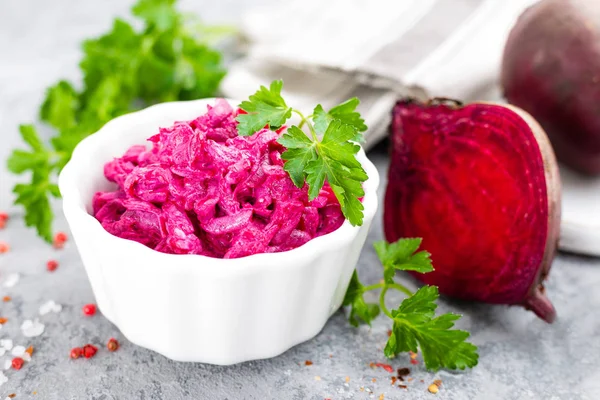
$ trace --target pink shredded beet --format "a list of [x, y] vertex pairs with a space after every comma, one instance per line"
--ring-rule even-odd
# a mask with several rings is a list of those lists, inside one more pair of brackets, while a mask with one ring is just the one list
[[207, 113], [191, 121], [175, 123], [172, 127], [160, 129], [159, 133], [148, 140], [154, 144], [149, 151], [142, 145], [133, 146], [121, 157], [108, 162], [104, 168], [105, 177], [119, 186], [115, 191], [96, 193], [93, 199], [93, 214], [105, 229], [113, 235], [138, 242], [158, 251], [175, 254], [198, 254], [220, 258], [236, 258], [254, 254], [286, 251], [300, 246], [312, 239], [338, 229], [345, 222], [339, 203], [327, 183], [316, 198], [309, 202], [307, 185], [300, 189], [296, 187], [283, 167], [282, 153], [285, 149], [275, 141], [281, 133], [264, 129], [249, 137], [238, 136], [236, 114], [227, 102], [218, 99], [214, 107], [209, 106]]
[[435, 271], [427, 274], [413, 274], [425, 283], [437, 285], [441, 293], [458, 298], [493, 303], [523, 305], [548, 322], [555, 320], [555, 310], [546, 296], [542, 283], [548, 274], [556, 250], [560, 217], [560, 184], [557, 165], [547, 137], [532, 117], [516, 107], [481, 103], [464, 106], [446, 101], [434, 101], [424, 104], [413, 101], [401, 101], [394, 108], [391, 130], [392, 156], [384, 208], [384, 227], [387, 240], [394, 241], [402, 237], [423, 237], [423, 248], [431, 252]]

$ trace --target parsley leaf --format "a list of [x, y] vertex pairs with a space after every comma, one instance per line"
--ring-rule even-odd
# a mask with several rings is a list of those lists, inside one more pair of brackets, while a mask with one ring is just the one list
[[[477, 365], [478, 359], [477, 347], [466, 341], [470, 335], [467, 331], [452, 329], [460, 316], [452, 313], [436, 316], [438, 288], [434, 286], [423, 286], [415, 294], [394, 280], [396, 269], [428, 272], [433, 270], [428, 252], [417, 252], [422, 240], [418, 238], [399, 239], [396, 243], [376, 242], [374, 247], [378, 256], [384, 267], [384, 280], [378, 284], [367, 286], [362, 285], [355, 270], [351, 280], [343, 302], [343, 306], [350, 306], [349, 323], [356, 327], [362, 322], [369, 324], [381, 312], [393, 321], [392, 329], [384, 350], [385, 356], [392, 358], [403, 352], [412, 351], [416, 353], [420, 348], [427, 368], [433, 370], [442, 368], [455, 369], [463, 369]], [[389, 289], [395, 289], [410, 296], [403, 300], [397, 309], [389, 311], [385, 303], [385, 295]], [[364, 295], [367, 291], [381, 289], [379, 304], [369, 304], [364, 301]]]
[[277, 141], [288, 149], [282, 155], [282, 159], [286, 161], [284, 168], [289, 174], [292, 180], [297, 187], [302, 188], [305, 183], [306, 174], [305, 170], [308, 163], [317, 158], [315, 143], [308, 138], [305, 133], [295, 126], [291, 126]]
[[[86, 40], [82, 43], [83, 57], [79, 65], [83, 75], [84, 90], [79, 95], [83, 108], [89, 108], [93, 103], [93, 96], [97, 91], [106, 90], [101, 88], [107, 79], [115, 81], [118, 77], [122, 95], [126, 98], [122, 101], [126, 104], [134, 99], [136, 88], [139, 84], [137, 73], [142, 45], [145, 35], [139, 35], [130, 24], [123, 20], [117, 18], [113, 23], [112, 29], [100, 37]], [[145, 46], [149, 46], [149, 40]]]
[[388, 283], [392, 283], [396, 270], [408, 270], [423, 273], [432, 272], [434, 269], [430, 258], [430, 254], [426, 251], [416, 252], [421, 244], [422, 238], [405, 238], [393, 243], [389, 243], [385, 241], [379, 241], [374, 243], [374, 247], [379, 258], [384, 268], [384, 278]]
[[393, 357], [402, 352], [412, 351], [417, 352], [420, 346], [427, 369], [437, 370], [443, 367], [451, 369], [463, 369], [477, 365], [478, 361], [477, 347], [466, 341], [470, 334], [466, 331], [451, 329], [460, 316], [451, 313], [433, 317], [437, 306], [435, 302], [439, 296], [437, 287], [431, 286], [424, 286], [411, 297], [404, 300], [396, 310], [392, 310], [393, 324], [392, 333], [388, 340], [384, 352], [387, 357]]
[[251, 135], [267, 126], [276, 130], [283, 125], [287, 119], [291, 118], [292, 108], [287, 106], [285, 101], [281, 95], [281, 91], [283, 84], [282, 79], [271, 82], [269, 90], [264, 85], [253, 95], [250, 96], [248, 101], [244, 101], [238, 106], [248, 114], [239, 114], [236, 119], [239, 123], [238, 128], [240, 135], [245, 136]]
[[[299, 111], [287, 105], [281, 94], [284, 81], [276, 80], [271, 83], [269, 88], [263, 86], [239, 106], [245, 113], [240, 113], [237, 117], [239, 134], [243, 136], [251, 135], [265, 127], [278, 130], [291, 116], [293, 111], [303, 118], [299, 126], [293, 125], [278, 139], [278, 143], [286, 147], [282, 157], [286, 162], [284, 167], [297, 187], [302, 188], [306, 182], [309, 188], [309, 199], [315, 199], [327, 181], [339, 202], [344, 216], [353, 226], [362, 225], [364, 208], [360, 198], [364, 196], [362, 184], [368, 178], [356, 156], [361, 147], [354, 142], [362, 137], [359, 131], [367, 129], [358, 112], [354, 111], [359, 102], [356, 98], [349, 100], [326, 113], [319, 104], [315, 109], [314, 115], [306, 117]], [[305, 123], [309, 127], [310, 137], [301, 128]], [[310, 120], [311, 116], [314, 122], [314, 127]], [[317, 134], [322, 134], [321, 140]]]
[[313, 112], [315, 130], [319, 133], [324, 133], [329, 123], [334, 120], [338, 120], [344, 124], [352, 126], [356, 129], [355, 137], [351, 139], [358, 142], [363, 141], [363, 136], [360, 132], [366, 132], [367, 128], [359, 112], [355, 111], [360, 102], [358, 98], [354, 97], [341, 104], [334, 107], [326, 113], [320, 104], [316, 106]]
[[[217, 91], [220, 83], [226, 73], [222, 65], [222, 55], [212, 48], [190, 36], [182, 37], [182, 44], [181, 53], [175, 53], [174, 58], [175, 68], [173, 72], [173, 78], [175, 85], [170, 90], [174, 99], [189, 100], [214, 96]], [[172, 43], [179, 38], [175, 37], [168, 42]]]
[[8, 169], [15, 174], [20, 174], [28, 170], [34, 170], [45, 167], [49, 163], [50, 154], [40, 139], [33, 125], [21, 125], [19, 128], [20, 134], [25, 143], [27, 143], [31, 149], [31, 151], [19, 150], [15, 150], [8, 160], [7, 165]]
[[133, 14], [144, 19], [150, 28], [155, 28], [162, 31], [170, 29], [175, 25], [179, 17], [179, 15], [173, 6], [174, 6], [176, 0], [140, 0], [132, 9]]
[[339, 120], [334, 120], [329, 124], [321, 142], [316, 143], [317, 157], [306, 165], [306, 180], [309, 185], [309, 199], [317, 197], [326, 179], [340, 203], [344, 215], [353, 226], [362, 225], [364, 207], [359, 199], [365, 195], [361, 184], [368, 178], [360, 163], [356, 160], [355, 155], [361, 147], [349, 141], [355, 136], [356, 131], [351, 126], [342, 124]]
[[118, 116], [157, 102], [192, 99], [213, 96], [225, 74], [220, 53], [206, 45], [205, 37], [200, 37], [197, 23], [176, 10], [174, 0], [140, 0], [132, 9], [133, 14], [141, 18], [142, 28], [138, 29], [122, 19], [115, 19], [110, 31], [100, 37], [87, 40], [82, 43], [83, 57], [79, 65], [83, 76], [83, 89], [76, 90], [74, 85], [66, 81], [59, 82], [47, 90], [45, 99], [40, 109], [40, 119], [57, 129], [57, 134], [50, 139], [50, 146], [43, 146], [32, 125], [22, 125], [21, 134], [31, 150], [14, 150], [8, 161], [8, 169], [17, 174], [29, 172], [30, 182], [16, 185], [13, 191], [17, 195], [16, 202], [24, 207], [26, 224], [37, 228], [39, 235], [50, 242], [53, 216], [48, 197], [60, 195], [54, 182], [56, 175], [68, 161], [74, 148], [83, 138], [96, 131], [108, 121]]
[[40, 109], [40, 118], [58, 129], [66, 129], [71, 128], [76, 125], [76, 113], [79, 106], [79, 102], [76, 91], [69, 82], [64, 81], [60, 81], [55, 85], [47, 90], [46, 98]]
[[351, 306], [351, 309], [349, 319], [350, 324], [357, 327], [361, 321], [369, 325], [371, 325], [372, 320], [376, 318], [380, 313], [380, 309], [378, 305], [373, 303], [366, 303], [363, 296], [364, 292], [364, 286], [360, 283], [356, 269], [353, 274], [343, 302], [343, 306]]
[[44, 146], [33, 125], [21, 125], [19, 128], [21, 136], [25, 143], [29, 145], [31, 151], [15, 150], [8, 159], [7, 166], [10, 171], [17, 174], [32, 170], [31, 185], [17, 184], [12, 190], [17, 196], [14, 204], [21, 204], [25, 209], [25, 225], [36, 227], [40, 236], [50, 243], [52, 239], [52, 231], [51, 226], [53, 215], [50, 205], [48, 192], [52, 195], [56, 195], [58, 191], [55, 185], [50, 183], [51, 165], [51, 152]]

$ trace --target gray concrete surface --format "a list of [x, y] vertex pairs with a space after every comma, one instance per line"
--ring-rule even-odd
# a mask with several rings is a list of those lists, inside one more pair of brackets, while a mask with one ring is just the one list
[[[10, 295], [13, 301], [0, 303], [0, 317], [9, 318], [0, 331], [0, 338], [12, 338], [16, 344], [33, 345], [35, 350], [32, 360], [19, 371], [4, 371], [9, 380], [0, 387], [0, 400], [14, 392], [17, 399], [213, 399], [217, 400], [250, 399], [435, 399], [600, 399], [600, 314], [600, 260], [561, 254], [555, 262], [548, 286], [548, 292], [558, 311], [558, 321], [549, 326], [521, 308], [465, 304], [443, 298], [439, 309], [465, 314], [459, 325], [471, 331], [481, 354], [480, 363], [474, 370], [458, 373], [425, 371], [421, 364], [412, 366], [406, 354], [390, 362], [394, 368], [411, 366], [413, 379], [406, 390], [390, 386], [390, 373], [369, 367], [369, 362], [386, 362], [382, 352], [389, 326], [386, 318], [379, 318], [371, 329], [350, 327], [341, 311], [333, 316], [320, 335], [276, 358], [227, 367], [175, 362], [127, 342], [112, 324], [100, 315], [90, 318], [82, 317], [81, 306], [95, 301], [73, 242], [60, 252], [44, 244], [20, 222], [20, 209], [11, 207], [10, 189], [16, 179], [0, 167], [0, 210], [9, 210], [12, 218], [6, 229], [0, 231], [0, 241], [7, 241], [12, 248], [8, 254], [0, 255], [0, 297]], [[60, 78], [78, 79], [79, 41], [106, 30], [114, 16], [126, 14], [130, 3], [116, 0], [93, 1], [89, 0], [5, 0], [0, 3], [0, 152], [0, 164], [4, 164], [10, 149], [20, 144], [16, 128], [19, 122], [34, 120], [45, 87]], [[208, 21], [235, 22], [242, 12], [254, 4], [240, 0], [190, 1], [182, 2], [182, 8], [198, 12]], [[381, 272], [370, 243], [381, 238], [381, 220], [377, 217], [358, 267], [361, 277], [368, 282], [377, 282]], [[64, 306], [62, 312], [39, 317], [46, 329], [40, 337], [24, 338], [19, 328], [23, 320], [37, 317], [39, 305], [51, 299]], [[114, 354], [102, 349], [92, 360], [69, 360], [69, 349], [89, 342], [101, 346], [111, 337], [121, 340], [122, 348]], [[387, 164], [385, 149], [379, 147], [370, 153], [384, 177]], [[21, 273], [21, 280], [12, 288], [3, 287], [3, 281], [13, 272]], [[438, 378], [444, 382], [437, 396], [426, 392], [427, 385]], [[52, 257], [61, 263], [56, 273], [47, 273], [45, 263]], [[57, 208], [56, 229], [66, 229], [65, 222]], [[11, 356], [5, 355], [0, 358], [0, 370]], [[391, 296], [389, 305], [402, 299]], [[408, 285], [415, 286], [409, 278], [403, 278]], [[305, 360], [311, 360], [314, 364], [306, 367]]]

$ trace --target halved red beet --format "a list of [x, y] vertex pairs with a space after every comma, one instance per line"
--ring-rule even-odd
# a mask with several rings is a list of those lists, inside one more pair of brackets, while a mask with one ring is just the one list
[[543, 130], [531, 116], [516, 107], [487, 103], [476, 103], [463, 106], [455, 101], [433, 100], [425, 104], [412, 100], [403, 100], [396, 104], [390, 129], [392, 150], [384, 208], [384, 227], [387, 240], [394, 241], [402, 237], [423, 237], [423, 248], [431, 252], [435, 271], [427, 274], [413, 274], [420, 281], [438, 286], [441, 293], [461, 299], [501, 304], [520, 305], [532, 310], [546, 322], [555, 320], [555, 309], [546, 296], [542, 282], [547, 277], [557, 246], [560, 217], [560, 180], [554, 154]]
[[522, 14], [511, 32], [504, 51], [501, 80], [505, 96], [509, 102], [522, 108], [536, 118], [547, 132], [559, 160], [574, 169], [587, 174], [600, 175], [600, 0], [543, 0], [528, 9]]

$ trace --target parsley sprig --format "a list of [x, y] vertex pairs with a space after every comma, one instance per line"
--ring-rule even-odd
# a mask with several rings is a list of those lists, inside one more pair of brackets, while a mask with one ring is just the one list
[[[367, 128], [364, 121], [356, 110], [360, 100], [353, 98], [327, 111], [320, 104], [315, 107], [312, 114], [308, 116], [288, 105], [281, 94], [283, 82], [279, 80], [271, 83], [269, 88], [263, 86], [239, 106], [244, 112], [237, 116], [239, 135], [247, 136], [265, 128], [279, 130], [294, 113], [300, 117], [300, 124], [290, 126], [277, 142], [287, 148], [281, 157], [286, 161], [284, 167], [295, 185], [300, 188], [308, 183], [310, 199], [317, 197], [326, 180], [332, 188], [341, 206], [345, 217], [354, 225], [361, 225], [363, 220], [363, 206], [359, 199], [365, 195], [361, 185], [368, 177], [355, 156], [361, 147], [356, 143], [363, 140], [362, 134]], [[426, 367], [433, 370], [442, 368], [461, 369], [475, 366], [478, 361], [477, 348], [466, 340], [469, 336], [468, 332], [451, 328], [460, 316], [452, 313], [436, 316], [438, 289], [434, 286], [424, 286], [414, 293], [394, 279], [397, 271], [413, 271], [424, 273], [434, 271], [428, 251], [418, 251], [422, 241], [417, 237], [390, 243], [383, 241], [374, 244], [375, 250], [383, 266], [383, 282], [365, 287], [360, 281], [357, 272], [353, 274], [342, 305], [350, 307], [349, 322], [356, 327], [361, 323], [370, 324], [381, 313], [393, 320], [392, 332], [384, 350], [385, 355], [391, 358], [402, 352], [421, 350]], [[399, 290], [407, 296], [396, 309], [389, 310], [384, 302], [389, 289]], [[363, 294], [373, 290], [380, 290], [379, 303], [367, 303]]]
[[[242, 102], [239, 107], [247, 113], [237, 116], [239, 134], [244, 136], [251, 135], [266, 127], [276, 130], [283, 126], [294, 112], [300, 117], [300, 124], [291, 126], [277, 141], [287, 149], [281, 156], [285, 161], [284, 169], [288, 172], [295, 185], [300, 188], [308, 183], [310, 200], [316, 198], [325, 182], [328, 182], [341, 205], [342, 212], [352, 225], [357, 226], [362, 225], [364, 207], [359, 199], [364, 196], [362, 183], [367, 180], [367, 175], [356, 156], [361, 147], [356, 143], [363, 140], [362, 132], [368, 129], [356, 108], [359, 104], [359, 99], [353, 98], [327, 111], [319, 104], [315, 108], [312, 115], [306, 116], [300, 111], [287, 105], [281, 94], [284, 81], [278, 80], [271, 83], [269, 88], [263, 86], [246, 101]], [[308, 135], [301, 129], [306, 126]]]
[[[460, 316], [452, 313], [436, 316], [437, 300], [439, 296], [437, 286], [423, 286], [415, 294], [394, 279], [396, 271], [416, 271], [422, 273], [432, 272], [433, 268], [429, 253], [425, 251], [417, 251], [421, 244], [421, 238], [401, 239], [395, 243], [377, 242], [373, 245], [383, 266], [384, 278], [382, 283], [366, 286], [360, 282], [357, 272], [353, 273], [343, 304], [350, 307], [349, 322], [354, 326], [364, 323], [369, 325], [381, 312], [393, 321], [392, 332], [384, 349], [384, 354], [391, 359], [400, 353], [410, 351], [417, 352], [420, 347], [426, 367], [432, 370], [443, 368], [452, 369], [463, 369], [477, 365], [478, 361], [477, 347], [465, 340], [471, 335], [463, 330], [452, 329]], [[385, 303], [386, 294], [390, 289], [399, 290], [407, 296], [396, 309], [389, 310]], [[372, 290], [381, 290], [378, 304], [365, 302], [364, 294]]]
[[8, 161], [8, 169], [15, 174], [29, 173], [30, 182], [17, 184], [12, 191], [17, 195], [15, 203], [24, 207], [26, 225], [35, 227], [39, 235], [51, 243], [53, 215], [49, 200], [50, 196], [61, 197], [55, 182], [56, 176], [68, 161], [74, 148], [83, 138], [96, 131], [110, 119], [154, 103], [177, 100], [185, 100], [213, 96], [225, 73], [221, 61], [221, 54], [207, 45], [207, 38], [219, 33], [229, 33], [228, 30], [205, 29], [198, 21], [176, 10], [174, 0], [140, 0], [132, 9], [133, 14], [143, 22], [142, 30], [137, 30], [125, 20], [116, 19], [110, 31], [100, 37], [84, 41], [82, 45], [83, 55], [80, 65], [83, 77], [83, 88], [78, 90], [69, 82], [62, 80], [47, 90], [46, 97], [40, 109], [40, 119], [55, 129], [57, 133], [47, 144], [41, 139], [33, 125], [20, 125], [20, 133], [27, 146], [27, 150], [14, 150]]

